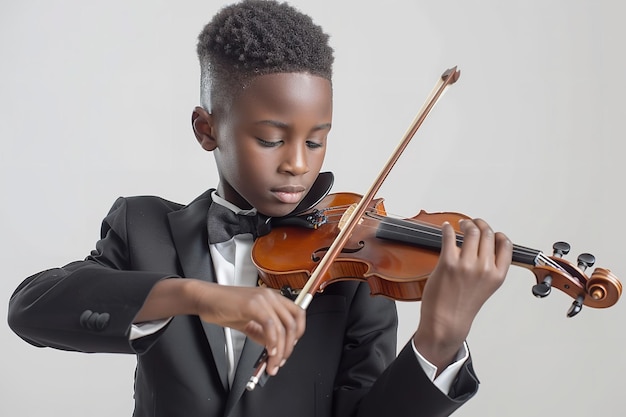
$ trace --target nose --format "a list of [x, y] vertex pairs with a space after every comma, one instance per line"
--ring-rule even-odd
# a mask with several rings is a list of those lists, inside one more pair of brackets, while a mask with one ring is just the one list
[[306, 174], [309, 170], [309, 166], [307, 158], [307, 149], [306, 144], [292, 144], [284, 148], [285, 152], [282, 162], [280, 166], [280, 171], [296, 176]]

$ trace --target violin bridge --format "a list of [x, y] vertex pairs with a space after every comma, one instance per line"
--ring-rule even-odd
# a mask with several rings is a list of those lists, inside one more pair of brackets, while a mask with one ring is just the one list
[[[345, 226], [352, 214], [355, 210], [357, 206], [356, 202], [352, 204], [347, 208], [339, 221], [338, 226], [339, 229], [342, 230], [344, 226]], [[363, 220], [361, 219], [360, 218], [359, 223]]]

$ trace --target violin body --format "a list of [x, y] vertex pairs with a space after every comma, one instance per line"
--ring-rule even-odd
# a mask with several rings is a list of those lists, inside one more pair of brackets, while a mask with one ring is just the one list
[[[318, 291], [322, 291], [330, 283], [346, 280], [359, 280], [368, 282], [372, 295], [385, 295], [396, 300], [411, 301], [420, 300], [424, 286], [438, 259], [438, 253], [428, 251], [422, 256], [416, 256], [415, 248], [405, 244], [388, 241], [377, 241], [375, 234], [378, 221], [367, 216], [360, 219], [359, 224], [343, 249], [341, 255], [333, 262]], [[315, 229], [293, 226], [279, 226], [266, 235], [256, 239], [252, 252], [252, 259], [259, 271], [260, 279], [270, 288], [280, 288], [286, 285], [297, 290], [303, 288], [319, 261], [339, 232], [340, 218], [350, 206], [360, 201], [361, 195], [350, 193], [340, 193], [327, 195], [315, 209], [324, 211], [331, 220]], [[382, 199], [376, 199], [370, 204], [369, 211], [382, 215], [386, 215]]]

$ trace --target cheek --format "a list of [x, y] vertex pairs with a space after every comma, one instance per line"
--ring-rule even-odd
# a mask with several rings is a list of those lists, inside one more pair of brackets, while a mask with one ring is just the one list
[[253, 147], [237, 149], [232, 156], [231, 162], [231, 170], [233, 170], [238, 177], [233, 180], [246, 183], [243, 185], [261, 182], [266, 173], [270, 158]]
[[324, 149], [317, 151], [319, 152], [314, 152], [309, 163], [310, 164], [310, 168], [315, 171], [319, 171], [321, 168], [325, 159], [326, 147], [324, 147]]
[[245, 144], [242, 139], [229, 129], [225, 129], [219, 133], [222, 140], [221, 140], [216, 151], [216, 158], [219, 160], [222, 171], [231, 173], [231, 180], [233, 173], [235, 176], [236, 174], [246, 168], [249, 163], [247, 156], [250, 154], [250, 150], [246, 148]]
[[255, 158], [245, 157], [238, 159], [236, 163], [237, 165], [237, 170], [239, 174], [238, 181], [244, 181], [247, 183], [252, 183], [258, 180], [261, 173], [258, 168], [259, 160]]

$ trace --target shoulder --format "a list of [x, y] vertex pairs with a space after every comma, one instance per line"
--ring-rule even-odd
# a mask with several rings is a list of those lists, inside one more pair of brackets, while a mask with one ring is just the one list
[[143, 195], [145, 196], [140, 196], [118, 197], [113, 206], [114, 208], [123, 206], [126, 210], [143, 210], [147, 209], [167, 212], [174, 211], [181, 209], [185, 205], [175, 202], [157, 196]]
[[180, 210], [192, 205], [201, 200], [210, 199], [210, 195], [213, 190], [211, 189], [205, 192], [188, 204], [184, 204], [172, 201], [159, 196], [149, 195], [118, 197], [111, 208], [111, 212], [121, 209], [125, 211], [127, 215], [132, 215], [143, 216], [153, 214], [166, 214]]
[[143, 196], [119, 197], [114, 204], [124, 205], [127, 216], [138, 217], [143, 217], [151, 215], [165, 215], [168, 213], [182, 209], [184, 205], [161, 197], [145, 195]]
[[176, 202], [157, 196], [146, 195], [140, 196], [118, 197], [109, 211], [103, 222], [101, 233], [102, 237], [111, 229], [119, 230], [133, 228], [138, 228], [153, 227], [160, 224], [165, 225], [169, 215], [186, 211], [187, 208], [200, 205], [198, 203], [202, 201], [210, 200], [210, 192], [213, 190], [208, 190], [200, 196], [187, 205]]

